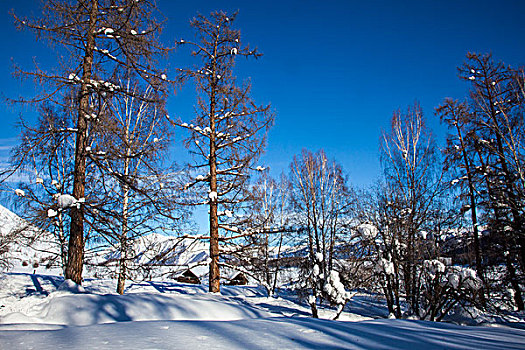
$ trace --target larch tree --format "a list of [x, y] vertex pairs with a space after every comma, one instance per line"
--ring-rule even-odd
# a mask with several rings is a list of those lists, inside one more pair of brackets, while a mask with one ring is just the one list
[[159, 44], [157, 38], [161, 29], [157, 10], [153, 1], [145, 0], [84, 0], [70, 1], [51, 0], [43, 3], [42, 17], [34, 19], [27, 19], [13, 15], [18, 28], [32, 30], [38, 39], [46, 39], [61, 56], [57, 68], [48, 72], [37, 65], [33, 71], [26, 71], [15, 67], [15, 74], [24, 78], [31, 78], [43, 88], [43, 92], [29, 101], [33, 102], [48, 101], [52, 103], [61, 104], [60, 96], [69, 90], [73, 90], [75, 95], [76, 121], [72, 131], [75, 135], [74, 176], [71, 195], [80, 205], [72, 206], [70, 213], [71, 219], [68, 250], [68, 259], [65, 277], [81, 284], [84, 256], [84, 207], [82, 203], [85, 199], [87, 150], [91, 127], [99, 121], [98, 115], [103, 113], [107, 105], [104, 101], [114, 95], [130, 94], [115, 81], [114, 74], [119, 68], [134, 71], [139, 79], [157, 91], [165, 88], [165, 73], [158, 69], [157, 57], [165, 53], [166, 49]]
[[476, 129], [472, 129], [470, 124], [473, 118], [468, 109], [468, 105], [451, 99], [446, 99], [443, 104], [438, 107], [436, 111], [442, 122], [446, 123], [451, 131], [447, 139], [447, 144], [444, 152], [446, 156], [445, 162], [445, 166], [448, 171], [455, 171], [458, 177], [452, 180], [452, 185], [459, 185], [465, 196], [459, 195], [462, 203], [461, 213], [469, 211], [472, 228], [476, 271], [479, 277], [484, 281], [484, 273], [482, 263], [482, 256], [480, 240], [478, 213], [478, 192], [479, 188], [476, 168], [475, 153], [473, 149], [473, 134]]
[[209, 205], [209, 239], [210, 245], [209, 292], [220, 292], [220, 281], [219, 258], [221, 254], [220, 242], [231, 242], [253, 233], [240, 230], [243, 220], [243, 207], [249, 198], [247, 187], [250, 171], [260, 169], [255, 163], [265, 147], [267, 132], [272, 124], [273, 120], [269, 105], [256, 105], [250, 96], [251, 84], [247, 83], [239, 85], [234, 74], [234, 68], [237, 57], [261, 57], [257, 50], [242, 44], [240, 31], [232, 27], [236, 14], [229, 15], [223, 12], [213, 12], [207, 17], [198, 14], [191, 22], [191, 26], [195, 29], [197, 38], [196, 42], [180, 40], [179, 44], [191, 46], [193, 55], [200, 60], [199, 66], [194, 69], [181, 69], [183, 75], [192, 78], [195, 83], [198, 97], [195, 117], [191, 122], [173, 121], [173, 123], [188, 130], [190, 135], [185, 142], [186, 146], [192, 149], [195, 159], [190, 171], [193, 176], [185, 186], [185, 190], [196, 189], [197, 196], [191, 205]]
[[[459, 68], [460, 78], [468, 82], [470, 86], [470, 93], [468, 101], [468, 122], [466, 126], [470, 131], [469, 140], [472, 145], [470, 155], [476, 162], [473, 173], [478, 180], [479, 206], [482, 210], [482, 218], [491, 236], [484, 239], [488, 241], [485, 258], [493, 266], [503, 261], [506, 266], [506, 283], [510, 284], [515, 305], [520, 311], [525, 308], [520, 285], [520, 276], [525, 270], [525, 235], [523, 227], [525, 218], [523, 198], [525, 192], [524, 169], [524, 138], [522, 70], [516, 69], [494, 60], [490, 54], [468, 53], [466, 62]], [[501, 279], [489, 281], [488, 286], [492, 288], [502, 283]], [[501, 257], [501, 248], [504, 253]]]

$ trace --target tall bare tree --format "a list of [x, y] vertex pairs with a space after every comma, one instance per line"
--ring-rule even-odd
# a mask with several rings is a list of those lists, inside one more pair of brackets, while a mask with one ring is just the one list
[[165, 219], [171, 220], [171, 227], [177, 228], [184, 217], [183, 212], [175, 203], [176, 194], [173, 190], [173, 169], [165, 161], [171, 138], [168, 121], [165, 117], [164, 102], [163, 98], [149, 86], [141, 87], [131, 74], [127, 74], [118, 81], [128, 94], [116, 95], [107, 101], [106, 113], [102, 116], [103, 120], [92, 129], [97, 136], [96, 142], [89, 146], [88, 161], [94, 166], [89, 170], [97, 172], [100, 186], [98, 191], [101, 195], [91, 200], [93, 207], [96, 203], [97, 214], [90, 210], [91, 225], [113, 246], [119, 251], [117, 292], [123, 294], [125, 282], [128, 276], [129, 262], [136, 257], [131, 250], [132, 244], [136, 238], [154, 231], [165, 224]]
[[[485, 262], [491, 266], [504, 262], [507, 267], [507, 280], [514, 292], [514, 301], [518, 309], [525, 309], [520, 282], [520, 276], [525, 270], [525, 235], [523, 229], [525, 217], [523, 198], [525, 192], [524, 181], [524, 131], [525, 124], [523, 120], [523, 71], [493, 60], [491, 55], [468, 53], [466, 62], [459, 68], [460, 78], [468, 82], [470, 86], [470, 93], [468, 103], [459, 104], [447, 101], [438, 110], [447, 123], [455, 129], [455, 145], [451, 145], [466, 172], [465, 176], [458, 179], [458, 182], [466, 184], [464, 193], [470, 198], [468, 205], [473, 223], [479, 222], [487, 227], [490, 237], [485, 237]], [[482, 267], [479, 249], [475, 247], [478, 274]], [[501, 279], [488, 281], [488, 287], [501, 285]], [[478, 247], [477, 230], [477, 225], [474, 225], [474, 244]], [[479, 218], [476, 212], [476, 207], [481, 208]], [[502, 247], [505, 253], [503, 257], [500, 253]]]
[[478, 214], [478, 180], [476, 174], [476, 169], [475, 152], [473, 149], [473, 134], [476, 130], [469, 127], [473, 117], [468, 111], [468, 106], [464, 103], [460, 103], [451, 99], [446, 99], [443, 104], [436, 109], [436, 113], [440, 116], [442, 122], [446, 123], [451, 131], [447, 141], [445, 165], [449, 171], [455, 171], [458, 176], [452, 181], [454, 185], [459, 184], [465, 189], [466, 198], [462, 198], [462, 208], [461, 212], [470, 211], [470, 216], [474, 242], [474, 251], [476, 271], [479, 277], [484, 281], [484, 273], [482, 265], [482, 256], [480, 240]]
[[[73, 131], [76, 135], [74, 165], [73, 198], [81, 203], [85, 199], [86, 175], [87, 145], [91, 124], [97, 122], [97, 115], [104, 113], [105, 99], [113, 95], [129, 93], [113, 79], [115, 70], [120, 67], [133, 70], [139, 78], [156, 90], [163, 90], [165, 74], [157, 68], [156, 56], [165, 53], [165, 49], [158, 43], [157, 38], [160, 31], [160, 22], [156, 19], [158, 12], [153, 2], [148, 0], [133, 1], [129, 0], [79, 0], [72, 2], [51, 0], [43, 3], [42, 17], [32, 20], [13, 15], [19, 29], [31, 29], [38, 39], [47, 39], [52, 47], [57, 49], [62, 58], [53, 72], [47, 72], [38, 66], [31, 72], [16, 68], [15, 72], [18, 76], [33, 78], [38, 85], [43, 87], [42, 93], [29, 101], [36, 102], [45, 100], [60, 104], [60, 96], [65, 90], [74, 89], [76, 96], [76, 122]], [[71, 219], [66, 277], [80, 284], [82, 280], [82, 274], [84, 255], [84, 209], [82, 204], [71, 208]]]
[[229, 241], [251, 233], [239, 230], [238, 220], [241, 216], [243, 203], [249, 198], [246, 189], [249, 173], [265, 146], [267, 132], [273, 121], [269, 106], [257, 106], [250, 97], [250, 83], [238, 85], [233, 71], [236, 57], [257, 57], [262, 56], [256, 50], [242, 44], [240, 31], [232, 27], [237, 13], [230, 15], [223, 12], [213, 12], [207, 17], [198, 14], [191, 22], [191, 26], [196, 30], [197, 38], [196, 42], [180, 40], [179, 44], [188, 45], [193, 48], [192, 55], [198, 58], [200, 62], [198, 68], [182, 70], [184, 75], [191, 77], [196, 85], [198, 100], [196, 108], [197, 114], [191, 122], [178, 121], [173, 123], [189, 130], [190, 135], [186, 140], [186, 146], [192, 149], [196, 162], [191, 168], [194, 176], [184, 188], [188, 189], [194, 186], [201, 193], [207, 191], [207, 197], [195, 200], [192, 204], [209, 205], [210, 255], [209, 288], [210, 292], [220, 292], [220, 282], [219, 260], [220, 252], [219, 241]]
[[290, 224], [288, 207], [289, 203], [289, 183], [287, 177], [282, 173], [278, 182], [269, 175], [269, 171], [265, 170], [253, 185], [251, 191], [251, 208], [249, 213], [250, 219], [244, 229], [250, 229], [255, 233], [244, 238], [242, 242], [242, 249], [233, 255], [243, 267], [242, 271], [252, 277], [266, 289], [269, 297], [275, 293], [281, 268], [280, 260], [284, 249], [283, 245], [289, 244], [292, 230]]
[[424, 250], [420, 249], [420, 237], [423, 230], [427, 231], [432, 222], [436, 222], [439, 235], [439, 222], [443, 219], [435, 215], [440, 212], [438, 207], [439, 197], [444, 189], [442, 185], [442, 174], [438, 166], [433, 139], [425, 125], [422, 110], [417, 102], [404, 113], [397, 111], [393, 114], [390, 132], [383, 134], [382, 147], [382, 160], [385, 173], [385, 183], [388, 189], [387, 193], [386, 206], [390, 212], [388, 230], [392, 244], [391, 254], [396, 254], [403, 278], [403, 284], [411, 314], [419, 315], [419, 277], [418, 266], [424, 257]]

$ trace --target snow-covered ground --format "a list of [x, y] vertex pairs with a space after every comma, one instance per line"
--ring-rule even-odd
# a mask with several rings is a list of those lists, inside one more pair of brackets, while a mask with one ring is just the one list
[[[263, 288], [252, 286], [222, 286], [221, 294], [209, 294], [205, 284], [195, 285], [174, 282], [171, 275], [190, 268], [206, 283], [207, 246], [199, 241], [152, 235], [137, 240], [135, 249], [141, 260], [136, 263], [147, 264], [161, 256], [157, 270], [151, 272], [152, 281], [128, 282], [124, 295], [115, 294], [114, 266], [103, 263], [119, 257], [113, 250], [102, 251], [90, 257], [91, 264], [85, 268], [85, 280], [82, 287], [63, 281], [61, 269], [48, 262], [59, 253], [56, 244], [44, 239], [49, 235], [43, 232], [38, 241], [29, 246], [16, 241], [9, 247], [7, 272], [0, 272], [0, 349], [69, 349], [73, 348], [96, 349], [294, 349], [302, 348], [321, 349], [351, 348], [356, 349], [463, 349], [468, 348], [491, 349], [525, 349], [525, 325], [518, 316], [512, 324], [499, 319], [480, 317], [473, 323], [485, 322], [488, 326], [467, 327], [444, 323], [387, 319], [387, 309], [383, 302], [367, 294], [357, 294], [348, 305], [338, 321], [329, 320], [335, 311], [327, 309], [320, 309], [321, 319], [311, 319], [308, 305], [299, 303], [293, 293], [281, 289], [279, 298], [267, 298]], [[22, 222], [15, 214], [0, 206], [0, 234], [5, 235], [13, 229], [13, 223]], [[284, 269], [282, 273], [282, 287], [287, 280], [297, 278], [295, 269]], [[94, 278], [101, 275], [108, 279]]]
[[297, 303], [291, 298], [267, 298], [261, 288], [249, 286], [223, 286], [220, 294], [208, 294], [204, 285], [194, 285], [163, 281], [128, 283], [125, 295], [114, 294], [115, 280], [86, 279], [83, 287], [67, 284], [57, 275], [21, 273], [0, 274], [0, 349], [67, 349], [79, 347], [89, 349], [294, 349], [302, 348], [321, 349], [351, 348], [360, 349], [463, 349], [467, 348], [488, 349], [525, 349], [525, 325], [518, 323], [511, 326], [487, 327], [470, 327], [421, 321], [374, 319], [365, 315], [373, 315], [379, 307], [373, 299], [364, 295], [357, 296], [350, 304], [340, 321], [310, 318], [308, 307]]

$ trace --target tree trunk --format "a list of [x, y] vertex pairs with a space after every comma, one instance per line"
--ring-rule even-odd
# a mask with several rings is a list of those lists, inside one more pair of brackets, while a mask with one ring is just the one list
[[521, 289], [518, 282], [515, 269], [512, 263], [510, 256], [510, 254], [507, 254], [506, 258], [506, 262], [507, 270], [509, 274], [509, 277], [511, 285], [514, 291], [514, 301], [516, 305], [517, 311], [521, 311], [525, 310], [525, 304], [521, 293]]
[[[318, 310], [316, 306], [316, 299], [315, 297], [313, 303], [310, 303], [310, 305], [313, 319], [314, 318], [319, 318], [318, 314]], [[315, 295], [316, 293], [315, 287], [312, 294]]]
[[[471, 163], [468, 157], [466, 147], [461, 130], [458, 123], [455, 123], [458, 137], [460, 141], [461, 145], [463, 159], [466, 170], [467, 176], [469, 193], [471, 216], [473, 231], [474, 241], [475, 259], [476, 271], [480, 279], [485, 283], [484, 273], [483, 272], [481, 258], [481, 251], [479, 239], [479, 233], [477, 219], [477, 208], [475, 196], [474, 179], [473, 181], [472, 168]], [[484, 296], [484, 292], [480, 295]]]
[[[73, 196], [78, 200], [84, 197], [85, 192], [86, 170], [86, 144], [88, 131], [86, 115], [88, 115], [89, 109], [89, 88], [87, 83], [91, 80], [92, 72], [93, 56], [95, 44], [94, 32], [96, 24], [96, 17], [98, 10], [97, 1], [92, 1], [92, 5], [89, 25], [84, 54], [82, 83], [79, 94], [79, 106], [77, 120], [77, 127], [75, 157], [74, 171]], [[84, 219], [83, 206], [71, 208], [71, 217], [70, 234], [68, 252], [68, 264], [66, 270], [66, 279], [70, 279], [78, 284], [82, 284], [82, 274], [84, 255]]]
[[465, 143], [458, 123], [456, 123], [456, 128], [461, 144], [462, 154], [467, 175], [470, 205], [474, 242], [475, 264], [478, 277], [482, 280], [483, 284], [480, 295], [482, 305], [486, 304], [485, 292], [487, 294], [487, 298], [491, 296], [488, 295], [488, 290], [486, 287], [486, 281], [483, 269], [481, 255], [481, 247], [479, 237], [479, 233], [477, 217], [477, 205], [475, 195], [475, 189], [471, 163], [468, 156]]
[[[128, 213], [129, 193], [129, 189], [127, 185], [124, 185], [123, 208], [123, 217], [122, 230], [120, 240], [120, 249], [119, 270], [117, 288], [117, 293], [122, 295], [124, 292], [127, 271], [128, 247], [127, 237], [128, 227]], [[128, 164], [126, 164], [126, 174], [129, 169]], [[127, 158], [126, 162], [130, 162]]]
[[[128, 248], [127, 232], [128, 234], [129, 202], [129, 195], [130, 189], [128, 184], [124, 182], [122, 189], [122, 196], [123, 200], [122, 207], [122, 224], [120, 240], [120, 249], [119, 270], [117, 286], [117, 293], [122, 295], [124, 292], [127, 270]], [[126, 157], [124, 160], [124, 168], [123, 174], [127, 182], [130, 172], [130, 167], [131, 147], [126, 147]], [[128, 111], [126, 111], [125, 131], [124, 138], [126, 145], [130, 145], [129, 127], [130, 129], [130, 120], [131, 116], [128, 115]]]
[[67, 261], [68, 254], [67, 249], [67, 240], [64, 233], [64, 229], [62, 213], [60, 211], [58, 214], [58, 236], [60, 247], [60, 255], [62, 267], [62, 269], [64, 276], [66, 275]]
[[[281, 232], [277, 254], [276, 259], [276, 265], [273, 278], [273, 282], [271, 290], [272, 297], [275, 293], [280, 267], [280, 258], [282, 245], [283, 239], [283, 233]], [[281, 227], [283, 226], [281, 222]]]
[[127, 245], [126, 238], [122, 236], [120, 246], [121, 244], [121, 256], [119, 260], [119, 269], [117, 287], [117, 293], [121, 295], [124, 293], [125, 284], [126, 280], [126, 261], [127, 255], [126, 257]]
[[213, 81], [211, 89], [210, 102], [210, 127], [211, 131], [210, 140], [210, 154], [209, 158], [210, 176], [210, 193], [215, 193], [214, 199], [210, 196], [209, 202], [210, 204], [210, 212], [209, 216], [210, 224], [210, 260], [211, 258], [209, 269], [209, 292], [216, 293], [220, 292], [219, 247], [218, 209], [217, 176], [216, 140], [216, 125], [215, 121], [216, 97], [216, 64], [215, 57], [217, 57], [217, 43], [214, 48], [214, 58], [212, 66], [213, 77]]
[[[215, 293], [220, 292], [220, 281], [219, 258], [219, 237], [218, 226], [217, 203], [217, 198], [210, 198], [210, 260], [211, 258], [209, 269], [209, 291]], [[210, 152], [210, 161], [211, 178], [210, 183], [210, 191], [216, 193], [217, 189], [216, 173], [215, 152]], [[214, 149], [214, 146], [209, 148]]]

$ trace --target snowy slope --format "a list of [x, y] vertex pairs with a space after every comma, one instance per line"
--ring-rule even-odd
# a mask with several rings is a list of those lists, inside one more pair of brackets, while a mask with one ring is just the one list
[[[39, 237], [34, 242], [29, 239], [17, 239], [9, 245], [9, 251], [5, 257], [10, 261], [6, 271], [12, 272], [49, 274], [60, 270], [50, 269], [45, 265], [59, 266], [57, 259], [59, 255], [60, 249], [55, 238], [48, 232], [42, 232], [30, 226], [21, 218], [6, 208], [0, 205], [0, 239], [14, 231], [24, 229], [24, 237]], [[208, 245], [201, 241], [189, 238], [180, 238], [154, 233], [137, 239], [133, 242], [132, 249], [136, 257], [133, 263], [137, 265], [147, 265], [154, 266], [152, 272], [150, 269], [150, 276], [161, 276], [167, 272], [174, 273], [205, 264], [208, 259]], [[113, 248], [86, 250], [86, 263], [92, 267], [85, 269], [84, 278], [92, 277], [97, 270], [92, 266], [103, 265], [111, 266], [111, 262], [119, 258], [120, 252]], [[208, 268], [197, 267], [194, 272], [204, 274]], [[109, 270], [115, 269], [108, 269], [100, 268], [99, 275], [107, 274]], [[55, 263], [50, 264], [54, 259]], [[166, 270], [165, 266], [170, 266]]]
[[[498, 327], [468, 327], [432, 322], [383, 319], [385, 306], [367, 295], [359, 295], [352, 299], [338, 321], [310, 318], [309, 307], [300, 303], [292, 296], [284, 298], [267, 298], [262, 289], [254, 286], [223, 286], [220, 294], [208, 294], [206, 285], [192, 285], [175, 282], [164, 277], [140, 282], [127, 281], [124, 295], [114, 294], [116, 280], [86, 277], [82, 287], [65, 282], [58, 271], [46, 270], [42, 265], [34, 269], [29, 258], [40, 261], [44, 248], [51, 249], [40, 242], [32, 248], [19, 244], [12, 252], [14, 261], [28, 260], [31, 264], [24, 268], [18, 266], [9, 273], [0, 273], [0, 349], [66, 349], [78, 347], [89, 349], [263, 349], [338, 349], [342, 348], [365, 349], [472, 349], [523, 349], [525, 342], [525, 323], [517, 322]], [[192, 239], [182, 239], [160, 235], [150, 235], [137, 240], [135, 244], [140, 263], [166, 265], [155, 268], [182, 269], [205, 263], [208, 258], [206, 244]], [[0, 209], [0, 218], [12, 223], [18, 220], [14, 214]], [[111, 261], [119, 256], [113, 250], [96, 257], [102, 261]], [[333, 314], [333, 310], [320, 308], [320, 316], [325, 318]]]
[[400, 320], [381, 320], [358, 322], [347, 322], [319, 320], [308, 318], [280, 318], [252, 319], [226, 322], [214, 321], [166, 321], [128, 322], [82, 327], [64, 327], [44, 328], [38, 332], [22, 331], [0, 331], [0, 338], [5, 349], [69, 349], [73, 348], [92, 349], [279, 349], [468, 349], [523, 349], [525, 331], [511, 328], [478, 328]]
[[56, 288], [64, 281], [59, 276], [20, 274], [5, 274], [0, 276], [0, 349], [66, 349], [80, 347], [88, 349], [236, 349], [339, 349], [343, 348], [366, 349], [522, 349], [525, 342], [524, 324], [514, 324], [520, 328], [503, 327], [468, 327], [422, 321], [374, 319], [347, 312], [343, 313], [343, 321], [310, 318], [308, 308], [287, 299], [266, 297], [258, 287], [223, 287], [220, 294], [208, 294], [204, 286], [158, 281], [127, 284], [125, 296], [110, 293], [114, 286], [114, 280], [86, 280], [84, 293], [74, 293]]
[[[51, 273], [49, 268], [57, 264], [52, 262], [57, 259], [59, 252], [58, 247], [52, 235], [48, 232], [44, 232], [30, 225], [24, 220], [17, 215], [1, 205], [0, 206], [0, 240], [14, 232], [22, 231], [22, 234], [17, 234], [16, 239], [8, 245], [8, 251], [4, 257], [8, 259], [9, 263], [7, 270], [14, 272], [24, 272]], [[31, 240], [36, 237], [39, 237], [35, 242]]]
[[21, 218], [20, 218], [15, 214], [6, 208], [4, 206], [0, 205], [0, 235], [4, 236], [5, 235], [9, 233], [13, 230], [17, 228], [21, 221]]

